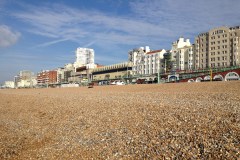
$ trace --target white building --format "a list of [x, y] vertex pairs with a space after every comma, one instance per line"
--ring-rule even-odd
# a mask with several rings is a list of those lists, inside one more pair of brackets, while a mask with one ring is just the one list
[[15, 88], [24, 88], [33, 87], [33, 86], [37, 84], [35, 84], [36, 80], [36, 77], [34, 77], [34, 73], [28, 70], [23, 70], [18, 73], [20, 74], [14, 77], [14, 82]]
[[17, 87], [20, 88], [31, 88], [36, 86], [37, 84], [37, 78], [36, 77], [32, 77], [29, 79], [22, 79], [18, 82], [17, 83]]
[[161, 50], [157, 50], [151, 51], [147, 45], [145, 48], [143, 47], [129, 51], [129, 61], [132, 62], [133, 66], [132, 69], [133, 75], [153, 75], [158, 73], [159, 71], [160, 73], [164, 72], [165, 67], [164, 60], [163, 61], [165, 52], [167, 51], [163, 49]]
[[77, 48], [76, 53], [76, 62], [74, 63], [74, 67], [77, 68], [83, 66], [87, 66], [87, 68], [93, 68], [95, 67], [94, 60], [94, 50], [89, 48]]
[[4, 86], [6, 88], [14, 88], [15, 86], [14, 85], [14, 81], [5, 81]]
[[25, 79], [27, 80], [23, 79], [21, 80], [17, 83], [17, 86], [20, 88], [27, 88], [31, 87], [31, 79]]
[[31, 78], [31, 87], [35, 87], [37, 84], [37, 76], [36, 78], [35, 76]]
[[19, 74], [20, 78], [20, 79], [24, 79], [24, 80], [28, 79], [32, 79], [31, 78], [33, 75], [34, 74], [30, 71], [26, 70], [22, 70], [22, 72], [21, 70]]
[[194, 66], [193, 51], [193, 44], [192, 46], [189, 39], [183, 40], [185, 39], [181, 37], [176, 41], [172, 43], [171, 57], [172, 63], [173, 61], [175, 68], [176, 66], [176, 70], [192, 70]]

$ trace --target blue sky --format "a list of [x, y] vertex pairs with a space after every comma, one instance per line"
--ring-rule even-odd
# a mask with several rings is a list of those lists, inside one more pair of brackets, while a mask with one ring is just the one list
[[240, 0], [183, 0], [179, 1], [173, 0], [56, 0], [52, 1], [46, 0], [37, 1], [31, 0], [0, 0], [0, 84], [6, 80], [13, 80], [13, 77], [18, 74], [20, 70], [30, 70], [36, 73], [43, 69], [55, 69], [63, 66], [67, 63], [72, 63], [75, 59], [75, 51], [77, 47], [86, 47], [95, 49], [95, 62], [106, 65], [110, 64], [119, 63], [127, 60], [129, 50], [142, 46], [150, 45], [150, 49], [170, 49], [172, 42], [177, 40], [181, 36], [188, 38], [193, 42], [194, 37], [200, 33], [205, 32], [212, 28], [220, 26], [235, 26], [240, 25]]

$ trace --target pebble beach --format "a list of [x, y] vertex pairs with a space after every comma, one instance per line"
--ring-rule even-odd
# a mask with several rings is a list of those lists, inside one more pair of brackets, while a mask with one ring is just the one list
[[169, 84], [141, 84], [118, 86], [95, 86], [91, 88], [84, 87], [72, 88], [19, 89], [0, 89], [0, 159], [112, 159], [207, 159], [223, 159], [236, 160], [240, 158], [240, 81], [232, 81], [230, 82], [175, 83]]

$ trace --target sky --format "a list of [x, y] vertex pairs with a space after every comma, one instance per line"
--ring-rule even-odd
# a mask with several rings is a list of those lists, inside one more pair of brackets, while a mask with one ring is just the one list
[[63, 66], [68, 63], [73, 63], [75, 60], [75, 50], [79, 47], [92, 48], [95, 52], [95, 62], [104, 65], [108, 65], [127, 61], [129, 50], [143, 46], [149, 46], [151, 50], [164, 49], [171, 49], [171, 44], [180, 37], [189, 38], [193, 44], [194, 37], [213, 28], [223, 26], [236, 26], [240, 25], [240, 0], [146, 0], [56, 0], [52, 1], [48, 0], [0, 0], [0, 84], [7, 80], [11, 80], [22, 70], [30, 70], [36, 74], [38, 71], [56, 69]]

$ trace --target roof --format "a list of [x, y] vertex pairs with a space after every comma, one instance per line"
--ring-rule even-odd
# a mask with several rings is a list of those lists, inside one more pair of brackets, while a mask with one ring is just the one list
[[87, 69], [86, 66], [82, 66], [75, 69], [77, 70], [75, 71], [79, 72], [83, 71]]
[[104, 65], [97, 64], [97, 68], [104, 67]]
[[156, 50], [145, 53], [148, 54], [153, 54], [159, 52], [163, 51], [161, 50], [163, 49], [159, 50]]

